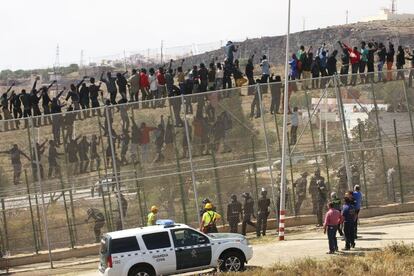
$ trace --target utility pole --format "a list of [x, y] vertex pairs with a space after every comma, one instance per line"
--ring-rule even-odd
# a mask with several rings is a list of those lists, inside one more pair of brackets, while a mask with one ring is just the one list
[[60, 65], [60, 55], [59, 44], [57, 44], [56, 50], [56, 54], [54, 68], [54, 78], [56, 81], [56, 89], [55, 96], [59, 93], [58, 90], [59, 89], [57, 80], [58, 82], [57, 76]]
[[290, 33], [291, 11], [291, 0], [288, 0], [288, 12], [287, 31], [286, 36], [285, 69], [284, 91], [283, 108], [283, 125], [282, 142], [281, 171], [280, 196], [279, 219], [279, 228], [278, 235], [280, 241], [284, 240], [285, 228], [285, 215], [286, 211], [285, 207], [286, 197], [286, 161], [289, 156], [287, 151], [289, 146], [288, 143], [287, 134], [288, 100], [288, 95], [289, 79], [288, 81], [289, 73], [289, 45]]
[[160, 63], [163, 64], [163, 40], [161, 40], [161, 44], [160, 59]]
[[396, 0], [392, 0], [391, 9], [391, 13], [394, 14], [396, 13]]
[[303, 29], [304, 32], [306, 30], [305, 26], [306, 27], [305, 23], [306, 25], [306, 18], [304, 17], [302, 17]]
[[349, 20], [349, 10], [346, 10], [346, 24], [348, 24]]

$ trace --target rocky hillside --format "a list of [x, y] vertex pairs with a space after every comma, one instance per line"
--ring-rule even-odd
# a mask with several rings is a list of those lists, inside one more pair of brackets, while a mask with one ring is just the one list
[[[414, 20], [407, 20], [405, 21], [379, 21], [364, 23], [359, 23], [329, 27], [322, 29], [311, 30], [292, 34], [290, 39], [291, 51], [297, 51], [300, 45], [307, 47], [312, 45], [315, 50], [323, 43], [326, 43], [329, 48], [337, 47], [337, 41], [340, 40], [351, 45], [358, 45], [361, 40], [367, 41], [374, 40], [380, 42], [386, 42], [388, 37], [396, 46], [401, 45], [414, 47]], [[259, 56], [266, 53], [270, 58], [271, 63], [276, 66], [284, 63], [285, 53], [285, 36], [275, 36], [273, 37], [265, 37], [252, 39], [248, 39], [242, 42], [236, 42], [239, 46], [239, 51], [236, 57], [242, 60], [248, 58], [251, 54], [256, 53], [256, 57], [255, 62], [258, 62]], [[217, 57], [219, 61], [224, 59], [224, 50], [221, 49], [187, 58], [185, 63], [188, 65], [203, 62], [209, 63], [212, 59]]]

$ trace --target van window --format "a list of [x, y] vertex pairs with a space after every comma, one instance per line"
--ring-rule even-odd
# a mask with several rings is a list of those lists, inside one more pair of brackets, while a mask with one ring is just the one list
[[203, 235], [202, 234], [190, 229], [178, 229], [172, 231], [173, 240], [174, 244], [175, 247], [179, 247], [192, 246], [201, 244], [205, 244], [209, 243], [209, 239]]
[[148, 250], [152, 250], [156, 249], [167, 248], [171, 247], [171, 244], [168, 232], [158, 232], [160, 233], [155, 233], [143, 235], [142, 237], [145, 244]]
[[105, 237], [104, 236], [101, 240], [100, 251], [101, 254], [103, 255], [107, 254], [108, 250], [108, 239]]
[[140, 250], [137, 240], [135, 236], [131, 237], [129, 237], [116, 239], [112, 239], [111, 242], [110, 246], [111, 254], [121, 253], [126, 252], [136, 251]]

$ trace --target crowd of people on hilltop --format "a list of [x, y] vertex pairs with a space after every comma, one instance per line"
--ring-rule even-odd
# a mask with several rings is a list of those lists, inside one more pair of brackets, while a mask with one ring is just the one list
[[[173, 60], [157, 69], [152, 68], [132, 69], [130, 76], [126, 77], [129, 72], [120, 73], [102, 72], [98, 84], [94, 77], [89, 77], [89, 85], [86, 84], [87, 76], [75, 84], [71, 84], [69, 91], [65, 88], [53, 98], [49, 94], [49, 90], [57, 81], [51, 82], [49, 86], [36, 87], [38, 78], [29, 92], [24, 89], [18, 94], [13, 89], [14, 83], [1, 95], [0, 102], [3, 113], [3, 120], [16, 119], [13, 124], [5, 124], [4, 130], [20, 127], [20, 118], [61, 113], [64, 105], [60, 103], [62, 96], [66, 91], [65, 99], [68, 105], [67, 111], [96, 108], [103, 104], [118, 104], [142, 101], [141, 108], [151, 107], [155, 108], [165, 106], [167, 97], [183, 95], [189, 95], [211, 91], [239, 87], [245, 84], [252, 86], [257, 83], [280, 82], [282, 78], [271, 74], [271, 66], [266, 55], [261, 56], [259, 65], [261, 69], [260, 77], [255, 79], [255, 72], [254, 55], [250, 56], [243, 70], [235, 57], [238, 47], [230, 41], [225, 46], [225, 59], [223, 63], [213, 59], [208, 65], [201, 63], [185, 71], [183, 65], [185, 60], [174, 66]], [[374, 73], [377, 66], [378, 81], [389, 81], [393, 79], [392, 69], [403, 69], [408, 59], [414, 69], [414, 53], [399, 45], [397, 51], [390, 40], [387, 45], [382, 43], [362, 41], [359, 47], [353, 47], [338, 40], [338, 49], [329, 50], [324, 44], [315, 51], [311, 45], [308, 49], [301, 45], [297, 52], [292, 54], [289, 61], [290, 68], [289, 75], [290, 80], [303, 80], [302, 85], [304, 89], [320, 88], [326, 86], [326, 80], [322, 77], [331, 76], [337, 73], [341, 75], [341, 82], [345, 85], [356, 85], [358, 75], [361, 83], [368, 82], [375, 79]], [[275, 98], [272, 107], [273, 111], [278, 112], [280, 96], [279, 89], [275, 89], [272, 94]], [[186, 112], [192, 111], [192, 99], [186, 101]], [[396, 79], [405, 79], [404, 71], [398, 71]], [[43, 124], [51, 124], [51, 116], [45, 116]], [[414, 74], [412, 69], [409, 75], [409, 86], [411, 87]], [[254, 87], [249, 87], [248, 95], [256, 95]], [[253, 99], [252, 114], [257, 106], [257, 100]], [[288, 92], [294, 92], [297, 88], [295, 82]], [[35, 126], [42, 124], [41, 120], [37, 118], [34, 122]], [[102, 83], [106, 86], [107, 95], [103, 95]], [[221, 96], [228, 96], [230, 92], [223, 92]], [[353, 73], [349, 80], [348, 73]]]
[[[112, 156], [112, 150], [109, 146], [109, 132], [113, 135], [113, 143], [117, 142], [121, 150], [120, 158], [115, 158], [119, 164], [127, 164], [127, 151], [131, 152], [129, 159], [138, 160], [137, 152], [139, 145], [142, 160], [148, 161], [148, 149], [152, 132], [157, 155], [155, 160], [164, 160], [163, 150], [171, 148], [174, 127], [184, 127], [182, 112], [193, 115], [193, 122], [189, 124], [191, 140], [196, 144], [195, 154], [209, 154], [213, 148], [218, 149], [220, 144], [223, 152], [232, 151], [227, 142], [228, 134], [232, 127], [230, 113], [218, 111], [219, 101], [241, 91], [228, 89], [248, 85], [247, 94], [252, 96], [250, 116], [258, 118], [261, 114], [258, 94], [255, 84], [260, 83], [262, 93], [267, 92], [270, 86], [272, 101], [269, 109], [272, 113], [279, 113], [282, 90], [281, 77], [271, 73], [271, 66], [266, 55], [260, 56], [260, 63], [255, 65], [255, 55], [250, 56], [243, 70], [238, 59], [235, 58], [239, 46], [229, 41], [224, 48], [226, 57], [223, 63], [213, 59], [208, 65], [201, 63], [186, 70], [183, 67], [185, 60], [176, 65], [173, 60], [157, 69], [151, 68], [133, 69], [128, 77], [129, 72], [120, 73], [102, 72], [98, 81], [93, 77], [84, 77], [79, 82], [71, 84], [68, 92], [65, 87], [52, 98], [49, 91], [55, 84], [55, 80], [47, 86], [37, 87], [38, 77], [29, 92], [24, 89], [18, 94], [13, 90], [14, 83], [1, 95], [0, 102], [4, 117], [3, 130], [20, 129], [20, 118], [36, 117], [32, 121], [34, 126], [52, 125], [53, 139], [49, 141], [49, 177], [59, 172], [56, 148], [64, 142], [69, 164], [73, 162], [73, 172], [81, 173], [100, 166], [100, 158], [98, 151], [99, 139], [97, 135], [90, 137], [74, 137], [74, 124], [77, 119], [84, 119], [95, 115], [104, 116], [105, 120], [101, 127], [104, 137], [108, 137], [106, 157]], [[361, 83], [393, 80], [392, 68], [403, 69], [407, 59], [412, 63], [408, 83], [411, 87], [414, 74], [414, 53], [400, 45], [395, 52], [393, 43], [361, 42], [359, 47], [353, 47], [338, 40], [338, 49], [331, 50], [324, 44], [315, 51], [310, 47], [300, 46], [298, 51], [292, 54], [289, 61], [289, 80], [300, 80], [303, 89], [312, 89], [323, 88], [327, 83], [325, 76], [331, 76], [338, 73], [343, 85], [356, 85], [358, 75]], [[147, 126], [144, 121], [139, 126], [128, 113], [128, 109], [165, 107], [168, 103], [172, 107], [172, 116], [166, 124], [162, 118], [158, 126]], [[5, 153], [10, 153], [17, 183], [20, 175], [20, 150], [14, 147]], [[118, 135], [112, 127], [115, 111], [119, 111], [122, 124], [122, 133]], [[188, 156], [188, 145], [186, 137], [182, 137], [182, 149], [184, 158]], [[103, 104], [107, 106], [116, 105], [106, 116], [99, 107]], [[405, 79], [405, 71], [399, 70], [396, 75], [397, 80]], [[289, 85], [289, 95], [297, 89], [295, 81]], [[66, 104], [68, 111], [82, 110], [82, 112], [62, 112]], [[219, 94], [203, 92], [221, 90]], [[24, 120], [24, 127], [28, 126], [29, 120]], [[374, 78], [376, 64], [378, 77]], [[181, 95], [188, 96], [183, 103]], [[256, 73], [260, 65], [260, 78]], [[123, 104], [128, 102], [135, 102], [129, 106]], [[113, 160], [108, 159], [107, 163], [111, 164]], [[337, 62], [339, 53], [341, 63]], [[269, 87], [262, 84], [272, 83]], [[39, 150], [40, 157], [43, 151]]]

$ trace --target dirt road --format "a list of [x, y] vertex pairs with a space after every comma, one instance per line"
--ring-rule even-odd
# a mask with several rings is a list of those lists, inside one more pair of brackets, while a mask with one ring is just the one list
[[[328, 250], [328, 243], [326, 237], [320, 228], [316, 229], [309, 227], [300, 233], [287, 236], [287, 241], [279, 242], [275, 236], [268, 236], [264, 238], [251, 240], [255, 251], [253, 259], [249, 262], [249, 266], [260, 266], [267, 267], [277, 262], [288, 262], [300, 258], [309, 257], [321, 259], [329, 257], [326, 253]], [[393, 223], [394, 215], [380, 218], [372, 218], [365, 221], [359, 230], [359, 238], [356, 243], [356, 248], [349, 252], [340, 252], [337, 254], [363, 254], [369, 251], [376, 250], [394, 242], [414, 243], [414, 223], [411, 215], [403, 215], [406, 222]], [[24, 276], [33, 275], [58, 275], [73, 276], [77, 275], [86, 276], [92, 276], [97, 275], [97, 263], [91, 263], [52, 270], [38, 271], [34, 271], [26, 273], [18, 273], [13, 275], [20, 275]], [[344, 241], [339, 241], [339, 249], [344, 247]], [[389, 224], [383, 225], [386, 220]]]

